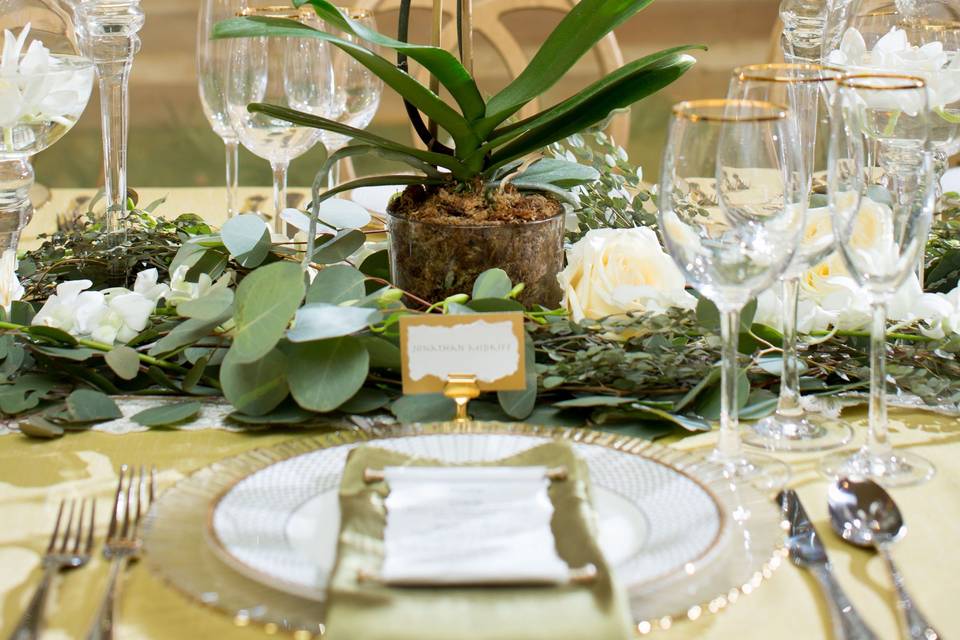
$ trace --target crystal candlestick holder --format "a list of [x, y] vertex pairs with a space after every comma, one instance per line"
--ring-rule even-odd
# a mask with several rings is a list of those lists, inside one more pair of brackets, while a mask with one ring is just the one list
[[127, 200], [126, 170], [127, 166], [128, 98], [128, 83], [134, 55], [140, 50], [140, 40], [138, 33], [144, 22], [144, 15], [138, 0], [82, 0], [77, 6], [76, 15], [83, 52], [94, 62], [100, 92], [106, 204], [106, 209], [102, 223], [103, 232], [110, 234], [122, 234]]

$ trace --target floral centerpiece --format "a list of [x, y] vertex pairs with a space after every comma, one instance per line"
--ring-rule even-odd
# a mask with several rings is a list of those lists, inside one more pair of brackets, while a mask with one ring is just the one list
[[417, 125], [421, 125], [419, 113], [426, 114], [447, 136], [433, 136], [428, 127], [416, 126], [427, 149], [419, 149], [315, 115], [266, 104], [251, 104], [248, 109], [290, 122], [353, 137], [354, 143], [330, 155], [320, 175], [341, 159], [373, 153], [410, 165], [417, 173], [363, 178], [314, 195], [315, 218], [321, 201], [340, 192], [367, 185], [408, 185], [402, 195], [391, 203], [389, 225], [393, 284], [427, 300], [441, 299], [464, 290], [485, 270], [498, 267], [524, 286], [521, 301], [553, 306], [561, 299], [555, 276], [563, 264], [564, 203], [572, 201], [571, 189], [596, 179], [595, 169], [565, 160], [530, 158], [546, 146], [608, 118], [614, 110], [625, 108], [676, 80], [695, 62], [683, 46], [659, 52], [625, 65], [562, 102], [520, 121], [513, 117], [526, 105], [541, 96], [607, 33], [645, 7], [653, 0], [617, 3], [606, 0], [580, 1], [551, 33], [525, 69], [501, 91], [485, 100], [474, 78], [454, 56], [444, 50], [388, 38], [347, 17], [326, 0], [294, 0], [297, 6], [310, 4], [324, 22], [372, 46], [388, 48], [421, 64], [453, 98], [454, 106], [367, 47], [291, 20], [257, 17], [238, 18], [217, 25], [217, 37], [271, 36], [313, 36], [343, 50], [403, 97]]

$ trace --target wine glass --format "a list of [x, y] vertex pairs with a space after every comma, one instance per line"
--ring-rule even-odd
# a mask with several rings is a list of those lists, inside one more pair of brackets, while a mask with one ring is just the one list
[[197, 68], [200, 100], [206, 117], [214, 131], [223, 140], [225, 147], [226, 165], [227, 218], [231, 217], [238, 212], [238, 161], [239, 139], [230, 123], [226, 95], [230, 58], [230, 41], [211, 38], [215, 23], [240, 15], [246, 4], [246, 0], [202, 0], [198, 16], [197, 45]]
[[675, 105], [663, 161], [659, 193], [659, 224], [666, 248], [693, 287], [718, 307], [721, 317], [722, 353], [720, 440], [710, 459], [723, 465], [732, 481], [746, 481], [770, 490], [783, 485], [789, 478], [789, 466], [776, 459], [743, 451], [738, 426], [737, 382], [739, 373], [737, 350], [741, 310], [750, 299], [773, 284], [790, 264], [803, 229], [806, 187], [794, 118], [786, 107], [763, 101], [733, 100], [699, 100]]
[[[274, 227], [276, 232], [283, 233], [282, 212], [286, 205], [287, 172], [290, 162], [312, 148], [321, 139], [318, 129], [298, 125], [260, 113], [249, 112], [247, 106], [251, 103], [268, 103], [319, 115], [330, 113], [331, 85], [321, 79], [329, 76], [330, 64], [327, 45], [319, 39], [307, 37], [260, 36], [229, 39], [230, 59], [226, 93], [229, 121], [243, 146], [256, 155], [269, 161], [273, 172]], [[263, 7], [243, 9], [242, 15], [293, 19], [312, 26], [315, 19], [306, 9], [299, 11], [286, 7]]]
[[[328, 118], [358, 129], [365, 129], [373, 119], [379, 106], [383, 85], [379, 77], [339, 48], [330, 47], [330, 58], [333, 75], [334, 93]], [[377, 28], [374, 12], [364, 9], [338, 7], [340, 11], [348, 18], [373, 30]], [[321, 131], [321, 140], [330, 155], [347, 144], [351, 138], [345, 135], [327, 131]], [[342, 39], [371, 48], [370, 43], [361, 42], [355, 35], [342, 31], [324, 22], [321, 29]], [[340, 163], [336, 163], [330, 170], [328, 177], [328, 188], [333, 188], [340, 183]]]
[[928, 93], [923, 79], [904, 75], [850, 75], [840, 79], [834, 115], [835, 128], [830, 150], [829, 194], [838, 246], [848, 271], [870, 300], [872, 312], [870, 357], [871, 373], [867, 442], [858, 452], [837, 452], [823, 459], [820, 469], [830, 477], [856, 476], [870, 478], [889, 486], [916, 484], [933, 477], [934, 465], [914, 453], [893, 450], [888, 438], [885, 365], [887, 300], [910, 275], [924, 249], [934, 206], [934, 173], [928, 121], [939, 116], [929, 113]]
[[[941, 195], [939, 182], [948, 166], [948, 157], [960, 151], [960, 0], [831, 0], [837, 4], [829, 14], [827, 30], [831, 35], [824, 47], [825, 62], [839, 66], [849, 73], [892, 73], [923, 78], [927, 84], [932, 115], [928, 123], [929, 138], [934, 151], [937, 198]], [[922, 286], [924, 279], [922, 254], [918, 262], [918, 276]]]
[[74, 126], [88, 103], [94, 79], [93, 62], [80, 55], [70, 5], [59, 0], [0, 0], [0, 27], [3, 31], [4, 44], [0, 66], [0, 242], [4, 263], [15, 258], [20, 233], [32, 216], [34, 210], [27, 194], [34, 181], [33, 156], [54, 144]]
[[840, 447], [852, 438], [852, 428], [844, 421], [805, 409], [801, 403], [800, 380], [797, 352], [797, 312], [801, 280], [807, 271], [827, 257], [834, 250], [834, 236], [825, 191], [827, 168], [827, 149], [830, 137], [829, 104], [836, 91], [836, 82], [840, 75], [839, 71], [812, 64], [759, 64], [735, 69], [727, 96], [732, 99], [761, 100], [788, 105], [796, 120], [807, 190], [804, 199], [808, 205], [807, 224], [793, 261], [781, 278], [783, 346], [783, 360], [780, 391], [776, 412], [748, 427], [744, 434], [746, 444], [782, 451], [823, 450]]
[[828, 0], [782, 0], [779, 9], [779, 13], [783, 26], [781, 45], [787, 63], [816, 63], [820, 61]]

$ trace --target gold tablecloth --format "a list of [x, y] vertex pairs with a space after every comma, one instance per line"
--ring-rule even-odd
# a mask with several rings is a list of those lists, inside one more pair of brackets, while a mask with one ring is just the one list
[[[96, 432], [74, 433], [54, 441], [33, 441], [18, 434], [0, 435], [0, 637], [8, 636], [40, 575], [39, 563], [61, 498], [99, 496], [99, 534], [102, 540], [119, 464], [157, 464], [163, 486], [221, 458], [306, 435], [301, 431], [274, 431], [263, 433], [232, 433], [214, 429], [188, 432], [166, 430], [118, 435]], [[892, 441], [931, 459], [939, 469], [935, 479], [921, 486], [894, 490], [910, 531], [893, 551], [922, 610], [947, 637], [960, 637], [960, 607], [956, 606], [960, 571], [960, 419], [921, 412], [892, 411]], [[717, 615], [704, 614], [694, 621], [674, 621], [669, 637], [702, 640], [754, 638], [813, 639], [830, 637], [826, 606], [811, 576], [786, 563], [755, 591]], [[152, 575], [142, 563], [130, 569], [121, 606], [120, 639], [261, 638], [267, 635], [261, 626], [237, 627], [228, 616], [190, 601]], [[880, 558], [841, 543], [828, 529], [825, 481], [815, 472], [819, 454], [783, 456], [794, 468], [793, 482], [828, 547], [839, 580], [869, 624], [885, 639], [898, 637], [892, 588]], [[106, 578], [106, 565], [98, 555], [89, 566], [61, 576], [50, 598], [48, 639], [83, 638]], [[182, 208], [217, 210], [222, 190], [172, 189], [169, 212]], [[674, 443], [679, 448], [705, 450], [713, 444], [715, 434], [704, 434]], [[858, 443], [863, 439], [863, 410], [847, 412], [857, 424]], [[32, 227], [50, 219], [48, 207], [40, 209]], [[54, 195], [53, 204], [69, 202], [72, 193]], [[147, 201], [159, 190], [144, 190]]]

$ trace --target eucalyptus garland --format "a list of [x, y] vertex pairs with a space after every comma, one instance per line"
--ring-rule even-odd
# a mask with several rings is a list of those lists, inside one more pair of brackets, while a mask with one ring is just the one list
[[[222, 280], [194, 297], [157, 306], [144, 330], [125, 343], [109, 344], [31, 321], [59, 281], [85, 277], [103, 285], [113, 284], [104, 267], [117, 249], [99, 245], [96, 228], [84, 222], [46, 239], [42, 247], [25, 255], [27, 296], [0, 319], [0, 413], [15, 418], [24, 434], [50, 438], [120, 416], [111, 395], [181, 395], [181, 402], [135, 416], [142, 425], [167, 427], [194, 419], [203, 398], [224, 396], [235, 408], [229, 419], [236, 424], [276, 425], [307, 424], [321, 414], [372, 414], [389, 412], [404, 421], [449, 419], [454, 413], [451, 401], [441, 396], [401, 396], [398, 321], [403, 314], [523, 311], [526, 317], [528, 361], [537, 363], [529, 372], [527, 389], [484, 398], [471, 405], [475, 417], [549, 424], [584, 425], [650, 437], [707, 430], [719, 412], [717, 310], [702, 300], [696, 311], [672, 310], [574, 322], [561, 310], [523, 308], [515, 299], [520, 290], [500, 269], [483, 273], [471, 291], [440, 301], [416, 300], [389, 284], [385, 251], [371, 254], [358, 265], [344, 260], [355, 251], [360, 232], [343, 228], [319, 242], [312, 281], [302, 271], [293, 246], [273, 244], [265, 226], [249, 215], [215, 233], [194, 215], [165, 221], [141, 210], [134, 215], [125, 248], [130, 272], [155, 266], [162, 281], [184, 274], [188, 282]], [[934, 341], [910, 326], [889, 335], [889, 371], [899, 389], [935, 404], [960, 403], [960, 335]], [[829, 394], [868, 387], [867, 336], [862, 332], [838, 332], [812, 337], [802, 353], [803, 385], [807, 392]], [[774, 410], [780, 370], [780, 334], [773, 328], [753, 322], [749, 308], [742, 321], [740, 397], [744, 417], [757, 418]]]

